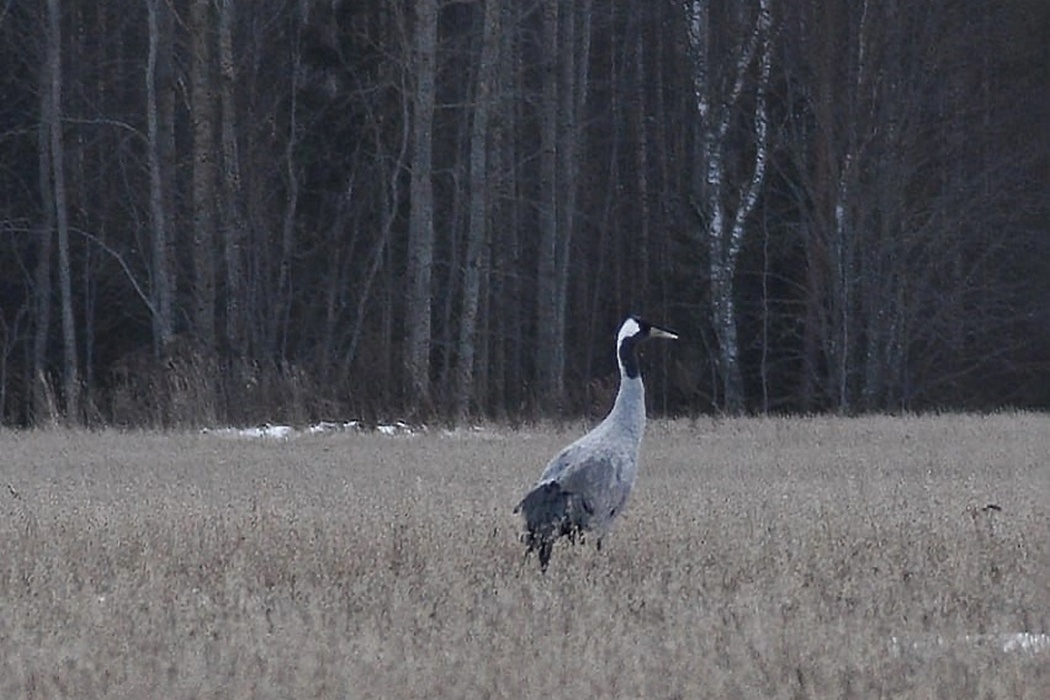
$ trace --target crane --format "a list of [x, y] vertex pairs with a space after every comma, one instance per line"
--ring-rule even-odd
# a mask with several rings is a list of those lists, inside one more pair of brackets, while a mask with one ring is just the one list
[[536, 550], [542, 572], [547, 570], [555, 541], [564, 536], [575, 542], [577, 536], [587, 532], [595, 533], [596, 546], [600, 551], [603, 538], [625, 506], [636, 479], [639, 449], [646, 422], [644, 388], [635, 349], [649, 338], [678, 339], [677, 334], [634, 316], [628, 316], [621, 325], [616, 339], [616, 352], [620, 374], [620, 384], [614, 404], [608, 415], [592, 430], [563, 449], [547, 464], [538, 481], [513, 511], [524, 515], [526, 531], [522, 538], [526, 546], [526, 557]]

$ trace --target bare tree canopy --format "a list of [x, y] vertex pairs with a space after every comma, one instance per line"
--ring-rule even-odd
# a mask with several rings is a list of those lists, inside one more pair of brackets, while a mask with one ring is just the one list
[[650, 408], [657, 412], [876, 411], [1050, 407], [1050, 95], [1046, 79], [1050, 6], [1031, 0], [908, 3], [837, 0], [703, 0], [403, 2], [335, 3], [52, 0], [12, 4], [0, 18], [0, 164], [0, 422], [160, 425], [414, 415], [424, 420], [519, 419], [542, 414], [598, 414], [610, 404], [617, 376], [607, 330], [631, 312], [665, 320], [683, 335], [674, 355], [657, 350], [647, 359]]

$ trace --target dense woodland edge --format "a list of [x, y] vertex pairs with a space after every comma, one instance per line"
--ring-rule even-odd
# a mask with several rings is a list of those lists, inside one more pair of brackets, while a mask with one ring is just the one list
[[515, 421], [604, 412], [617, 388], [613, 336], [625, 313], [637, 313], [679, 332], [679, 343], [647, 347], [643, 364], [653, 414], [966, 411], [1050, 407], [1050, 7], [1040, 0], [899, 2], [894, 0], [622, 0], [427, 0], [325, 1], [147, 0], [105, 3], [40, 0], [0, 8], [0, 376], [0, 424], [178, 427], [392, 417], [424, 422]]

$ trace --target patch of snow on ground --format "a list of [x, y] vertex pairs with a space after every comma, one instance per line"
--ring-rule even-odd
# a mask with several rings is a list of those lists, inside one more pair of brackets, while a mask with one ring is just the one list
[[356, 420], [342, 422], [322, 421], [300, 430], [291, 426], [263, 424], [259, 426], [244, 428], [206, 428], [200, 431], [204, 434], [212, 434], [226, 437], [245, 438], [264, 438], [284, 440], [305, 435], [320, 435], [341, 432], [374, 432], [389, 436], [409, 436], [427, 431], [425, 426], [413, 426], [401, 420], [391, 424], [380, 424], [371, 428]]
[[380, 424], [376, 426], [376, 431], [384, 435], [411, 435], [420, 432], [425, 432], [425, 427], [414, 428], [403, 421], [398, 421], [392, 424]]
[[912, 637], [890, 637], [890, 647], [894, 654], [898, 655], [908, 652], [924, 654], [934, 653], [962, 647], [987, 647], [997, 649], [1004, 653], [1014, 653], [1021, 652], [1031, 654], [1050, 652], [1050, 634], [1022, 632], [1021, 633], [965, 635], [957, 638], [948, 638], [938, 635], [927, 635]]
[[502, 433], [498, 431], [482, 425], [474, 425], [467, 427], [446, 428], [442, 430], [440, 434], [442, 437], [450, 439], [471, 439], [492, 440], [504, 437]]
[[309, 434], [317, 434], [333, 432], [342, 432], [354, 430], [361, 430], [363, 427], [360, 421], [354, 420], [343, 422], [322, 421], [308, 427], [305, 432]]
[[1050, 635], [1046, 634], [1024, 633], [1019, 633], [1005, 636], [1000, 639], [1004, 652], [1025, 651], [1032, 653], [1037, 653], [1050, 651]]
[[292, 436], [296, 432], [292, 427], [283, 425], [277, 425], [263, 424], [263, 425], [247, 428], [232, 428], [232, 427], [212, 429], [204, 429], [200, 432], [207, 434], [214, 434], [226, 437], [261, 438], [278, 439], [286, 439]]

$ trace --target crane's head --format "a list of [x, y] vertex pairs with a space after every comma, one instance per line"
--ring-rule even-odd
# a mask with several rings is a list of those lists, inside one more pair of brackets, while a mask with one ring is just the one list
[[639, 371], [635, 351], [639, 344], [650, 338], [660, 338], [674, 340], [678, 338], [677, 333], [661, 328], [635, 316], [628, 316], [620, 327], [617, 340], [617, 355], [622, 375], [632, 378], [639, 377]]

